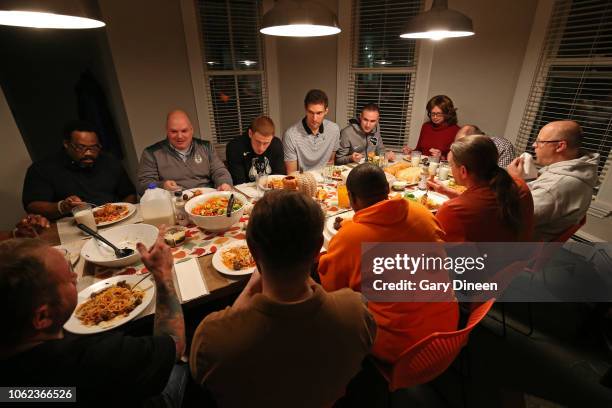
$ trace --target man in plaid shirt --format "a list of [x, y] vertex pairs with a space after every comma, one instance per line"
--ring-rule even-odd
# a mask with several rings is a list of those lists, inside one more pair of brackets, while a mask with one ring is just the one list
[[[489, 136], [494, 143], [499, 153], [498, 162], [499, 167], [506, 168], [517, 155], [514, 147], [510, 141], [502, 137], [493, 136]], [[469, 124], [463, 126], [457, 133], [455, 140], [459, 139], [461, 137], [471, 135], [485, 135], [485, 133], [476, 126]]]

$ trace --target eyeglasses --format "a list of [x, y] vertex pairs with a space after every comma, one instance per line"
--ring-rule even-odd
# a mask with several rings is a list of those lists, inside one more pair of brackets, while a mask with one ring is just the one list
[[428, 115], [430, 117], [443, 117], [448, 116], [444, 113], [438, 112], [429, 112]]
[[76, 152], [83, 153], [89, 150], [93, 152], [98, 152], [100, 151], [102, 147], [100, 144], [88, 145], [76, 144], [71, 142], [70, 145]]
[[556, 143], [564, 141], [567, 141], [562, 139], [560, 140], [548, 140], [550, 141], [542, 140], [537, 140], [537, 138], [534, 142], [534, 145], [537, 145], [547, 143]]

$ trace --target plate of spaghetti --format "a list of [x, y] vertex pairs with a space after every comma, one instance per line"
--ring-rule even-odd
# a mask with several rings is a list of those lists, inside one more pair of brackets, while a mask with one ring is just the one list
[[127, 276], [116, 276], [96, 283], [81, 291], [78, 295], [78, 303], [71, 317], [64, 325], [64, 329], [75, 334], [91, 334], [106, 331], [126, 323], [140, 314], [151, 302], [154, 296], [154, 284], [151, 278], [143, 280], [136, 288], [131, 287], [141, 279], [142, 275], [129, 275]]
[[238, 241], [233, 241], [223, 246], [214, 253], [212, 261], [213, 267], [222, 273], [229, 275], [245, 275], [253, 273], [256, 267], [255, 262], [249, 250], [245, 240], [236, 240]]
[[109, 225], [124, 220], [133, 214], [136, 209], [133, 204], [120, 202], [118, 203], [110, 203], [94, 208], [93, 212], [96, 224], [99, 227]]

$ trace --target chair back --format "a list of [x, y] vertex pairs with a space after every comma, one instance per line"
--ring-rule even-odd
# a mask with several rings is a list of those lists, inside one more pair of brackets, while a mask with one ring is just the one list
[[424, 338], [402, 353], [397, 361], [389, 370], [377, 364], [378, 368], [388, 381], [390, 391], [426, 383], [432, 380], [444, 372], [452, 363], [468, 340], [469, 334], [473, 329], [486, 315], [496, 299], [491, 299], [472, 309], [465, 328], [452, 332], [436, 332]]
[[564, 243], [568, 241], [581, 227], [585, 225], [586, 221], [586, 214], [580, 221], [579, 223], [570, 227], [559, 235], [558, 237], [553, 240], [553, 242], [559, 242]]

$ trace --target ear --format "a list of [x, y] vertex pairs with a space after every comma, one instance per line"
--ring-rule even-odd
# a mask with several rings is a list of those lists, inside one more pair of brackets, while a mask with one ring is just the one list
[[40, 331], [44, 330], [52, 326], [53, 320], [49, 306], [46, 304], [44, 304], [39, 306], [34, 310], [34, 314], [32, 320], [32, 325], [35, 330]]
[[327, 106], [325, 109], [325, 115], [327, 115], [329, 111], [329, 109]]
[[555, 150], [557, 153], [561, 153], [567, 150], [568, 148], [567, 141], [563, 140], [559, 142], [558, 142], [557, 146]]
[[69, 141], [65, 140], [64, 139], [63, 144], [64, 148], [67, 149], [69, 145]]
[[252, 129], [249, 128], [248, 130], [248, 134], [249, 138], [252, 138], [253, 137], [253, 133]]
[[460, 169], [460, 173], [463, 178], [467, 177], [468, 172], [467, 171], [466, 167], [463, 165], [461, 165]]

